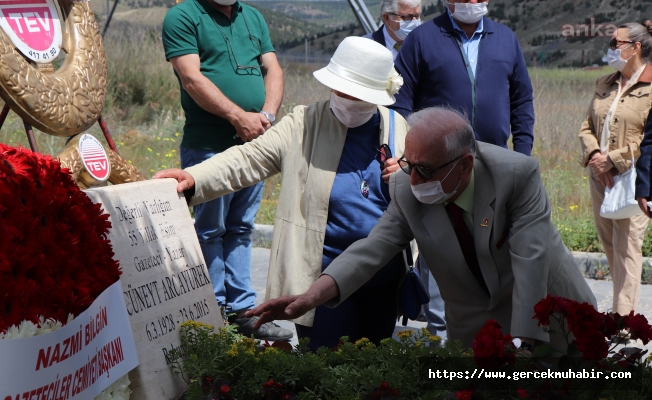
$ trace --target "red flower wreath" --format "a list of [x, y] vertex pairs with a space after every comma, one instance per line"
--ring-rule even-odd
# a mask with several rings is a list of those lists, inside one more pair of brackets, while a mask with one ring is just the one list
[[107, 288], [118, 280], [121, 273], [107, 236], [110, 225], [107, 214], [103, 214], [100, 205], [93, 204], [72, 180], [67, 170], [61, 168], [57, 160], [27, 150], [15, 148], [0, 144], [0, 332], [4, 332], [10, 327], [26, 319], [38, 324], [38, 317], [52, 318], [66, 324], [69, 314], [77, 315], [82, 312]]

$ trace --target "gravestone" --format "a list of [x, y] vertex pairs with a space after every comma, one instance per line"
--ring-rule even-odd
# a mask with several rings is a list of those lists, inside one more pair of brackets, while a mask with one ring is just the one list
[[121, 263], [123, 292], [140, 363], [139, 367], [130, 372], [132, 399], [139, 400], [160, 399], [175, 399], [187, 386], [179, 374], [174, 374], [170, 366], [173, 361], [170, 352], [180, 347], [179, 325], [188, 320], [197, 320], [217, 327], [222, 325], [221, 315], [184, 196], [176, 192], [176, 179], [160, 179], [90, 189], [85, 191], [92, 201], [101, 204], [112, 225], [109, 231], [109, 237], [115, 254], [114, 258]]

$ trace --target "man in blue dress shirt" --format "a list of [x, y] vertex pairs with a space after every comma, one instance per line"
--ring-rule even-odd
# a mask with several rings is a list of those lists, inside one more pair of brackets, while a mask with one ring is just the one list
[[392, 108], [405, 116], [422, 109], [435, 106], [450, 106], [465, 113], [471, 120], [477, 140], [505, 147], [511, 134], [514, 150], [527, 155], [532, 154], [534, 115], [532, 87], [522, 52], [516, 36], [509, 28], [486, 17], [487, 0], [450, 0], [447, 10], [441, 15], [421, 25], [406, 38], [396, 59], [396, 69], [403, 77], [405, 82]]

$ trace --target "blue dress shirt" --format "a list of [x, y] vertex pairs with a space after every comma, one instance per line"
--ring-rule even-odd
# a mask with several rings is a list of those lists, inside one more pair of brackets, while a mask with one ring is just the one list
[[453, 18], [450, 10], [446, 9], [453, 26], [453, 28], [459, 35], [462, 42], [462, 46], [470, 63], [474, 76], [476, 75], [476, 69], [478, 61], [479, 48], [482, 36], [484, 32], [484, 19], [481, 19], [476, 30], [470, 39], [468, 37], [466, 33], [459, 26]]

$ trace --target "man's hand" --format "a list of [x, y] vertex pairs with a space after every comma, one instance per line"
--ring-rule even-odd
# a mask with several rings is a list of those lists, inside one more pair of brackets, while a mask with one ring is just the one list
[[590, 167], [596, 176], [603, 174], [615, 167], [609, 158], [608, 155], [604, 155], [598, 152], [596, 152], [591, 158], [589, 162]]
[[174, 168], [176, 169], [169, 169], [158, 171], [151, 179], [173, 178], [178, 181], [177, 188], [177, 192], [181, 193], [184, 191], [194, 187], [195, 183], [194, 179], [191, 174], [183, 170]]
[[614, 180], [613, 177], [617, 175], [618, 171], [614, 168], [611, 169], [604, 173], [598, 175], [598, 178], [601, 183], [604, 187], [613, 188], [614, 184]]
[[265, 131], [269, 130], [272, 126], [272, 122], [264, 115], [265, 114], [259, 113], [261, 120], [262, 123], [265, 130]]
[[276, 320], [286, 320], [298, 318], [316, 307], [304, 292], [301, 296], [284, 296], [270, 300], [253, 309], [246, 312], [245, 316], [249, 318], [255, 316], [259, 317], [254, 326], [254, 330], [258, 329], [264, 324]]
[[267, 119], [263, 114], [251, 112], [242, 112], [235, 118], [231, 120], [232, 123], [236, 129], [236, 136], [244, 142], [248, 142], [263, 134], [271, 125]]
[[382, 171], [382, 177], [383, 181], [387, 184], [389, 184], [389, 181], [392, 174], [400, 169], [400, 167], [398, 163], [398, 158], [391, 158], [386, 160], [383, 166], [384, 168]]
[[650, 209], [649, 208], [648, 203], [649, 199], [644, 197], [636, 197], [637, 201], [640, 208], [648, 218], [652, 218], [652, 213]]
[[265, 323], [278, 319], [295, 319], [329, 300], [339, 296], [339, 289], [334, 279], [328, 275], [321, 275], [306, 292], [298, 296], [284, 296], [270, 300], [251, 310], [246, 313], [246, 317], [258, 316], [259, 318], [255, 324], [253, 329], [258, 329]]
[[[521, 343], [525, 343], [533, 347], [534, 347], [535, 343], [535, 340], [530, 338], [521, 337], [516, 339], [520, 339]], [[519, 349], [521, 354], [527, 356], [531, 356], [532, 352], [530, 350], [523, 348], [525, 347], [521, 344], [520, 348]]]

